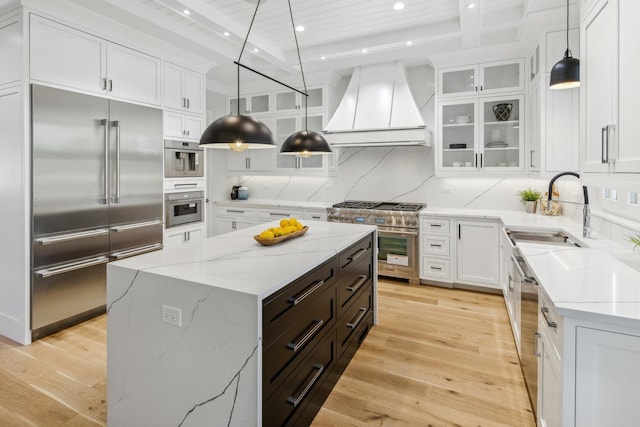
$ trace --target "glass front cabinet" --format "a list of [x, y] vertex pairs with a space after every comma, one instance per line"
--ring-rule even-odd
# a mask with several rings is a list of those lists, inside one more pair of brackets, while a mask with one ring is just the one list
[[520, 171], [524, 169], [524, 140], [521, 122], [523, 103], [523, 95], [486, 98], [473, 98], [462, 100], [440, 102], [438, 112], [439, 133], [438, 170], [443, 171], [453, 171], [460, 172], [488, 170], [493, 171], [505, 170]]

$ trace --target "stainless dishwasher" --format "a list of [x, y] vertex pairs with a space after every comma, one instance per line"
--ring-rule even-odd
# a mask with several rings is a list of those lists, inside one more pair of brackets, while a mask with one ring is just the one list
[[520, 334], [521, 344], [520, 361], [530, 401], [535, 415], [537, 408], [537, 394], [538, 360], [537, 345], [538, 333], [537, 329], [538, 323], [538, 283], [534, 278], [529, 275], [528, 268], [522, 257], [518, 248], [516, 246], [511, 257], [512, 265], [512, 274], [513, 280], [518, 282], [521, 290], [520, 295], [521, 318], [520, 325]]

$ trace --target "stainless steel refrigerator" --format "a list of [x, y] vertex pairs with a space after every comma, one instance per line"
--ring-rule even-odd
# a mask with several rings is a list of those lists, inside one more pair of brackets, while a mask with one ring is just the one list
[[162, 248], [163, 180], [163, 155], [162, 110], [36, 85], [32, 85], [32, 238], [31, 331], [34, 339], [104, 312], [106, 301], [106, 262]]

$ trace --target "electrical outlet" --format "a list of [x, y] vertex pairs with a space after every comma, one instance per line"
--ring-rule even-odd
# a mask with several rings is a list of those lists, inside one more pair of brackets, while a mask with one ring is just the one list
[[180, 327], [181, 325], [181, 311], [180, 309], [164, 305], [162, 307], [162, 321], [166, 323], [174, 325]]
[[448, 194], [452, 193], [451, 187], [443, 186], [442, 189], [442, 193]]

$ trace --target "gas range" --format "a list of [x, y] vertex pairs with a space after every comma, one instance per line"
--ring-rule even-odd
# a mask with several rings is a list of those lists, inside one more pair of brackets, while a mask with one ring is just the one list
[[365, 224], [376, 225], [380, 227], [418, 229], [419, 225], [419, 211], [424, 208], [427, 204], [418, 203], [383, 202], [347, 200], [347, 201], [335, 204], [331, 208], [327, 208], [327, 220], [331, 222], [359, 223]]

